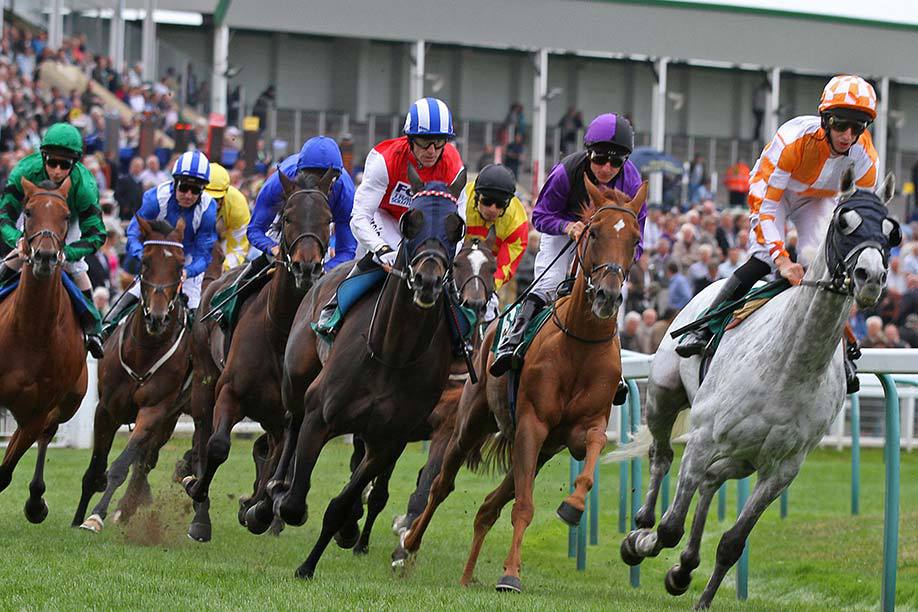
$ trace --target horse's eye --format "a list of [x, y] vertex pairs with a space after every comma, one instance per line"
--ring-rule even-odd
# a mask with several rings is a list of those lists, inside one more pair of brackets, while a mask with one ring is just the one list
[[597, 233], [595, 228], [591, 228], [589, 231], [589, 236], [591, 239], [595, 239], [597, 237]]
[[23, 212], [23, 214], [27, 217], [31, 217], [32, 215], [32, 211], [29, 209], [25, 209]]
[[838, 225], [841, 232], [845, 235], [849, 235], [858, 229], [862, 222], [861, 216], [855, 210], [848, 210], [841, 213], [838, 218]]

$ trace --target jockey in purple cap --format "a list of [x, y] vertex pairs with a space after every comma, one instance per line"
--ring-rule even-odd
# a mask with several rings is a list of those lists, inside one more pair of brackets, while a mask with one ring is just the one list
[[[640, 171], [628, 158], [634, 148], [634, 132], [629, 120], [619, 114], [609, 113], [597, 116], [588, 126], [584, 140], [585, 150], [571, 154], [563, 159], [553, 168], [539, 194], [532, 217], [534, 227], [542, 234], [539, 251], [535, 260], [534, 272], [536, 279], [545, 272], [526, 297], [512, 327], [501, 339], [489, 372], [495, 376], [501, 376], [510, 369], [520, 367], [522, 358], [515, 353], [533, 316], [546, 304], [556, 298], [559, 284], [563, 282], [570, 270], [575, 251], [571, 247], [549, 267], [567, 243], [578, 240], [586, 225], [580, 219], [580, 212], [590, 203], [584, 182], [584, 176], [602, 189], [618, 189], [633, 199], [642, 183]], [[647, 212], [646, 203], [641, 209], [638, 220], [642, 235]], [[643, 246], [640, 242], [635, 249], [635, 260], [640, 258]]]

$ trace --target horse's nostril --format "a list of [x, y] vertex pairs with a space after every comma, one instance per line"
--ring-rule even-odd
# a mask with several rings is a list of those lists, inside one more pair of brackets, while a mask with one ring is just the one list
[[884, 270], [880, 275], [879, 281], [881, 285], [885, 285], [887, 280], [887, 274]]
[[857, 268], [854, 273], [855, 280], [859, 282], [866, 282], [868, 278], [867, 271], [863, 268]]

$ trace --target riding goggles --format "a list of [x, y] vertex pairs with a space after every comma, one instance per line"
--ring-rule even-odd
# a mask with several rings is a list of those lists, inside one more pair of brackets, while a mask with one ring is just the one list
[[196, 195], [200, 195], [204, 188], [201, 184], [194, 183], [182, 181], [176, 182], [176, 191], [180, 192], [189, 193]]
[[54, 168], [58, 168], [62, 170], [68, 171], [74, 166], [74, 161], [69, 159], [55, 158], [44, 156], [44, 163], [47, 167]]
[[611, 164], [613, 168], [621, 168], [629, 157], [626, 155], [617, 155], [610, 153], [606, 153], [594, 151], [590, 151], [590, 161], [599, 166], [604, 166], [607, 164]]
[[476, 193], [479, 205], [486, 207], [494, 206], [503, 211], [509, 207], [511, 198], [499, 197], [490, 194], [482, 193]]
[[444, 148], [448, 140], [444, 137], [431, 138], [425, 137], [413, 137], [413, 143], [420, 148], [425, 150], [433, 146], [435, 150], [440, 150]]
[[867, 129], [869, 122], [847, 119], [843, 119], [829, 114], [828, 121], [828, 125], [831, 130], [841, 133], [843, 133], [850, 129], [855, 136], [862, 134]]

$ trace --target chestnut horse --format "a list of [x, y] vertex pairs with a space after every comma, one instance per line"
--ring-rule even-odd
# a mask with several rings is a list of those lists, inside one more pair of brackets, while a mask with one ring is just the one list
[[310, 326], [329, 297], [329, 287], [341, 279], [337, 273], [321, 280], [300, 306], [285, 353], [283, 392], [284, 404], [301, 422], [288, 490], [282, 498], [275, 489], [277, 514], [288, 524], [302, 525], [307, 517], [306, 498], [316, 461], [327, 440], [350, 432], [364, 441], [367, 452], [340, 494], [330, 501], [323, 519], [321, 533], [307, 560], [295, 572], [299, 578], [311, 578], [328, 543], [346, 524], [366, 485], [392, 467], [417, 429], [424, 427], [448, 380], [452, 343], [448, 326], [445, 293], [456, 248], [464, 233], [464, 224], [457, 211], [456, 200], [466, 181], [463, 170], [450, 186], [440, 182], [422, 183], [412, 165], [408, 167], [414, 195], [410, 207], [399, 220], [403, 240], [397, 254], [396, 264], [382, 286], [369, 292], [351, 308], [323, 364], [317, 360], [317, 339]]
[[[186, 222], [180, 218], [175, 228], [163, 220], [150, 221], [137, 217], [143, 243], [139, 281], [141, 289], [139, 305], [112, 333], [106, 342], [105, 356], [99, 364], [99, 396], [94, 423], [94, 445], [90, 463], [83, 477], [81, 498], [71, 524], [95, 532], [102, 530], [112, 496], [125, 480], [129, 469], [133, 466], [131, 481], [115, 515], [115, 521], [128, 521], [140, 504], [152, 501], [147, 475], [156, 466], [159, 451], [171, 435], [182, 411], [188, 411], [190, 392], [186, 382], [190, 372], [190, 339], [186, 309], [181, 299], [181, 285], [185, 256], [182, 242]], [[120, 426], [134, 422], [135, 426], [125, 448], [106, 473], [105, 468], [114, 437]], [[88, 519], [84, 520], [90, 498], [97, 491], [105, 492]]]
[[[515, 497], [512, 515], [513, 537], [503, 576], [496, 585], [498, 591], [520, 591], [521, 546], [524, 533], [534, 514], [532, 491], [537, 470], [550, 458], [566, 447], [575, 458], [585, 460], [583, 469], [577, 477], [575, 491], [562, 502], [557, 515], [570, 525], [578, 524], [588, 492], [592, 488], [594, 468], [606, 440], [606, 428], [612, 400], [621, 377], [621, 361], [616, 319], [622, 299], [621, 290], [640, 238], [637, 216], [646, 197], [646, 183], [630, 202], [621, 191], [601, 191], [585, 179], [591, 205], [582, 215], [587, 225], [575, 246], [578, 271], [571, 295], [556, 301], [551, 319], [539, 331], [528, 350], [522, 371], [514, 419], [507, 402], [507, 379], [486, 375], [476, 384], [467, 381], [458, 407], [458, 425], [448, 444], [441, 472], [433, 484], [427, 506], [402, 539], [402, 546], [393, 553], [393, 566], [400, 566], [418, 550], [423, 535], [438, 505], [443, 502], [454, 487], [455, 476], [464, 459], [477, 464], [478, 452], [500, 423], [500, 434], [490, 440], [490, 461], [509, 468], [501, 484], [485, 499], [475, 519], [472, 548], [461, 580], [462, 584], [469, 584], [485, 537], [505, 504]], [[486, 373], [496, 328], [493, 323], [485, 335], [479, 359], [479, 368]]]
[[[188, 533], [196, 541], [209, 541], [211, 536], [208, 496], [209, 488], [218, 468], [229, 457], [231, 428], [246, 416], [257, 422], [268, 432], [267, 450], [256, 444], [256, 454], [265, 453], [267, 457], [252, 496], [241, 505], [239, 515], [241, 523], [248, 507], [260, 498], [281, 447], [285, 416], [280, 393], [282, 359], [290, 327], [302, 297], [323, 273], [322, 263], [327, 249], [332, 217], [326, 196], [337, 173], [330, 168], [321, 178], [304, 174], [301, 186], [279, 173], [286, 201], [279, 215], [278, 225], [280, 252], [272, 279], [242, 304], [229, 350], [222, 368], [223, 333], [214, 321], [198, 320], [194, 326], [193, 343], [194, 375], [192, 400], [195, 422], [196, 474], [182, 479], [187, 493], [199, 506]], [[214, 293], [236, 278], [240, 270], [231, 270], [211, 286], [202, 298], [202, 306], [209, 310]]]
[[0, 470], [0, 492], [10, 484], [15, 467], [28, 448], [38, 439], [38, 450], [34, 475], [29, 487], [29, 496], [24, 509], [26, 517], [31, 523], [40, 523], [47, 517], [48, 508], [42, 496], [46, 488], [43, 473], [47, 448], [59, 425], [72, 417], [78, 409], [87, 388], [86, 352], [78, 318], [61, 278], [65, 241], [71, 214], [66, 199], [71, 186], [69, 177], [59, 187], [48, 180], [36, 186], [23, 177], [22, 182], [25, 197], [24, 214], [24, 234], [19, 244], [23, 264], [17, 289], [0, 304], [0, 352], [4, 357], [4, 366], [0, 372], [0, 405], [10, 411], [18, 425], [11, 437]]

